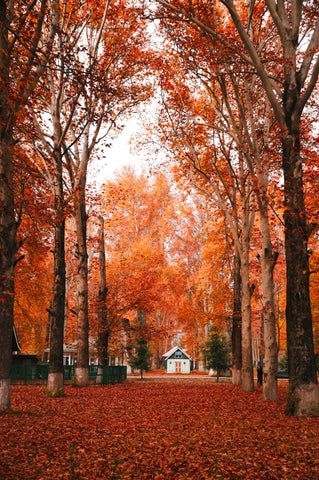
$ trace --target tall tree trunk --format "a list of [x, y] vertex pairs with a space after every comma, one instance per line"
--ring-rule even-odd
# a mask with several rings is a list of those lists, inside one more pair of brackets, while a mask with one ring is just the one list
[[12, 158], [13, 142], [9, 135], [1, 138], [0, 151], [0, 202], [1, 206], [0, 211], [0, 333], [0, 411], [6, 409], [10, 409], [10, 393], [12, 354], [13, 310], [14, 300], [14, 279], [16, 254], [18, 248], [16, 238], [17, 226], [14, 214], [14, 195], [12, 185]]
[[309, 291], [309, 260], [307, 248], [307, 243], [311, 230], [307, 224], [305, 211], [302, 172], [300, 157], [299, 125], [291, 129], [291, 134], [283, 134], [283, 158], [285, 205], [285, 243], [287, 284], [286, 317], [288, 360], [288, 368], [291, 387], [296, 389], [296, 395], [299, 399], [291, 413], [302, 416], [316, 412], [319, 404], [319, 393], [316, 370], [313, 340], [312, 320]]
[[252, 191], [252, 183], [246, 181], [242, 161], [240, 161], [241, 197], [242, 210], [241, 217], [241, 248], [237, 250], [240, 255], [240, 263], [241, 285], [242, 292], [241, 299], [242, 331], [242, 390], [251, 392], [254, 391], [253, 359], [252, 352], [251, 312], [251, 297], [255, 287], [250, 287], [250, 261], [249, 257], [251, 236], [255, 218], [255, 200]]
[[[45, 350], [49, 349], [50, 345], [50, 334], [51, 322], [52, 306], [52, 302], [49, 309], [47, 309], [48, 315], [46, 325], [45, 345]], [[48, 362], [49, 360], [49, 356], [48, 351], [44, 351], [43, 360], [43, 362]]]
[[[238, 11], [232, 0], [221, 0], [220, 3], [227, 8], [246, 52], [250, 57], [249, 66], [254, 65], [256, 74], [260, 79], [281, 130], [282, 150], [282, 166], [284, 178], [285, 214], [284, 212], [287, 286], [286, 318], [289, 373], [291, 387], [295, 385], [296, 395], [300, 400], [296, 403], [292, 413], [298, 415], [310, 415], [318, 409], [319, 399], [319, 390], [317, 381], [313, 343], [312, 322], [309, 294], [309, 264], [307, 244], [311, 229], [306, 220], [302, 173], [302, 160], [300, 156], [300, 119], [305, 107], [314, 93], [318, 82], [319, 68], [318, 48], [319, 44], [319, 20], [317, 15], [309, 16], [307, 1], [293, 0], [289, 2], [265, 0], [266, 13], [273, 21], [275, 45], [282, 54], [281, 64], [284, 72], [284, 79], [273, 70], [266, 70], [265, 66], [270, 64], [260, 55], [261, 51], [267, 54], [258, 40], [263, 39], [263, 35], [254, 35], [253, 39], [247, 32], [247, 25], [252, 25], [252, 16], [242, 21], [242, 11]], [[191, 12], [187, 14], [187, 20], [199, 26], [202, 31], [216, 39], [215, 33], [206, 19]], [[185, 15], [183, 8], [174, 7], [166, 0], [156, 0], [163, 6]], [[219, 31], [222, 39], [223, 32]]]
[[47, 387], [47, 395], [52, 396], [63, 395], [63, 348], [64, 328], [65, 306], [65, 224], [63, 194], [62, 159], [59, 151], [54, 154], [55, 164], [54, 187], [55, 221], [54, 258], [54, 274], [51, 329], [50, 342], [50, 354], [49, 371]]
[[268, 204], [265, 189], [257, 196], [260, 215], [260, 225], [262, 241], [262, 252], [259, 258], [261, 263], [262, 277], [263, 305], [263, 312], [262, 316], [263, 324], [263, 334], [265, 351], [264, 362], [264, 366], [263, 399], [268, 400], [278, 400], [277, 374], [278, 368], [278, 351], [276, 337], [276, 324], [273, 274], [278, 255], [277, 252], [273, 252], [273, 247], [271, 242], [270, 229], [268, 214]]
[[[0, 207], [0, 349], [0, 410], [10, 408], [10, 375], [12, 359], [12, 342], [14, 291], [14, 281], [16, 257], [19, 246], [16, 239], [17, 229], [14, 208], [13, 177], [13, 167], [12, 162], [14, 143], [15, 145], [13, 128], [22, 106], [27, 104], [29, 97], [36, 87], [44, 71], [52, 48], [59, 16], [59, 1], [52, 1], [48, 9], [43, 1], [42, 8], [37, 11], [37, 19], [34, 23], [34, 30], [31, 34], [34, 51], [30, 51], [31, 55], [24, 61], [23, 58], [19, 64], [20, 72], [18, 78], [14, 74], [10, 77], [11, 61], [13, 66], [17, 59], [13, 55], [18, 55], [21, 32], [20, 27], [25, 25], [23, 14], [18, 21], [15, 17], [15, 13], [22, 7], [18, 2], [11, 2], [0, 0]], [[45, 29], [45, 37], [41, 38], [43, 21], [48, 13], [50, 20], [50, 27]], [[45, 53], [39, 62], [39, 47], [41, 43]], [[9, 47], [9, 28], [12, 41]], [[14, 23], [10, 24], [15, 19]]]
[[99, 281], [98, 304], [98, 361], [100, 365], [108, 365], [108, 343], [109, 337], [107, 308], [106, 303], [107, 292], [106, 277], [105, 254], [104, 231], [104, 219], [101, 215], [99, 218], [100, 225], [99, 226]]
[[242, 316], [242, 387], [244, 391], [254, 391], [253, 369], [252, 350], [251, 318], [251, 302], [252, 290], [249, 283], [249, 243], [243, 231], [243, 233], [241, 263], [242, 297], [241, 302], [242, 310], [241, 308]]
[[89, 379], [88, 375], [89, 367], [89, 332], [88, 309], [88, 266], [87, 243], [87, 220], [85, 200], [85, 186], [82, 181], [78, 188], [78, 193], [76, 196], [76, 209], [75, 216], [77, 236], [78, 273], [78, 310], [77, 314], [78, 326], [77, 349], [77, 364], [75, 372], [76, 378], [76, 382], [79, 387], [86, 387], [89, 383]]
[[233, 285], [233, 304], [232, 327], [232, 383], [235, 385], [241, 385], [242, 354], [241, 338], [242, 330], [241, 303], [241, 285], [240, 262], [240, 257], [236, 249], [234, 257]]
[[9, 72], [10, 64], [8, 52], [8, 36], [6, 2], [0, 0], [0, 7], [0, 124], [0, 228], [0, 410], [10, 409], [10, 395], [12, 352], [13, 313], [14, 297], [14, 268], [17, 249], [16, 234], [17, 227], [14, 214], [14, 199], [12, 170], [13, 144], [12, 129], [8, 126], [10, 111], [8, 97], [9, 87]]

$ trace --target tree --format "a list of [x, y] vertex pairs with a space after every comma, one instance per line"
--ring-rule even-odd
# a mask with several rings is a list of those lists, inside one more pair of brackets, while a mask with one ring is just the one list
[[106, 282], [106, 273], [105, 250], [104, 227], [104, 220], [103, 216], [99, 216], [99, 234], [98, 243], [99, 265], [99, 278], [97, 314], [98, 318], [98, 338], [97, 342], [98, 346], [98, 361], [99, 365], [108, 365], [108, 345], [111, 329], [108, 320], [108, 315], [106, 302], [107, 300], [107, 292], [108, 290]]
[[26, 1], [23, 9], [17, 3], [0, 0], [0, 140], [0, 200], [1, 204], [0, 225], [0, 325], [0, 410], [10, 408], [10, 374], [12, 357], [11, 344], [13, 320], [14, 288], [15, 269], [19, 245], [16, 237], [18, 225], [15, 213], [15, 201], [13, 187], [13, 165], [14, 147], [16, 143], [15, 128], [22, 116], [23, 108], [27, 105], [43, 74], [50, 57], [51, 49], [57, 30], [59, 11], [59, 1]]
[[203, 352], [207, 367], [217, 371], [217, 382], [219, 379], [220, 373], [228, 369], [230, 365], [230, 354], [229, 345], [227, 340], [225, 336], [217, 332], [218, 331], [213, 327], [205, 344]]
[[[185, 76], [184, 68], [177, 61], [170, 64], [170, 68], [166, 65], [166, 74], [162, 80], [163, 100], [159, 135], [161, 142], [165, 145], [171, 159], [180, 165], [176, 169], [177, 175], [186, 176], [193, 186], [207, 197], [207, 201], [217, 206], [223, 213], [229, 226], [237, 251], [241, 258], [240, 267], [241, 280], [242, 336], [242, 388], [247, 391], [254, 391], [253, 373], [251, 327], [251, 299], [254, 289], [250, 284], [249, 267], [250, 244], [255, 218], [255, 202], [254, 185], [243, 156], [238, 148], [231, 132], [222, 128], [220, 119], [223, 115], [210, 106], [218, 104], [218, 98], [214, 98], [214, 87], [210, 87], [208, 96], [200, 87], [193, 96], [194, 85], [193, 79]], [[176, 81], [176, 71], [180, 81]], [[221, 104], [225, 103], [220, 99]]]
[[[144, 23], [139, 9], [130, 5], [130, 2], [106, 2], [101, 5], [94, 3], [93, 18], [89, 17], [86, 39], [76, 55], [79, 63], [83, 62], [88, 81], [85, 86], [81, 80], [75, 90], [77, 97], [77, 111], [71, 120], [71, 140], [66, 153], [67, 169], [74, 199], [74, 215], [76, 223], [78, 254], [78, 348], [76, 375], [79, 385], [86, 386], [88, 382], [88, 263], [87, 240], [86, 186], [88, 165], [98, 144], [104, 139], [110, 140], [112, 135], [119, 129], [118, 123], [140, 103], [147, 100], [151, 91], [146, 81], [146, 68], [151, 60], [150, 50], [145, 48], [146, 42]], [[77, 31], [81, 32], [83, 28], [82, 22], [78, 22]], [[81, 108], [84, 113], [82, 116], [77, 113]], [[70, 90], [74, 89], [74, 83], [71, 81]], [[78, 33], [74, 37], [82, 38]]]
[[[296, 406], [295, 415], [310, 415], [317, 407], [319, 400], [319, 392], [316, 372], [309, 291], [309, 269], [308, 240], [314, 226], [308, 222], [305, 207], [303, 177], [303, 159], [301, 155], [302, 123], [302, 116], [316, 86], [319, 73], [319, 20], [316, 10], [317, 6], [306, 1], [294, 0], [285, 4], [283, 1], [266, 0], [264, 5], [249, 2], [246, 6], [239, 1], [235, 3], [231, 0], [222, 0], [210, 8], [194, 1], [184, 2], [156, 0], [165, 8], [176, 13], [176, 20], [185, 19], [213, 40], [215, 44], [228, 51], [228, 55], [241, 64], [250, 66], [259, 79], [277, 122], [281, 142], [282, 170], [284, 178], [284, 202], [285, 242], [287, 286], [287, 300], [286, 313], [289, 367], [289, 378], [293, 381], [300, 400]], [[261, 33], [271, 31], [273, 32], [277, 48], [275, 53]], [[230, 41], [229, 30], [223, 31], [225, 23], [217, 20], [222, 17], [233, 24], [236, 33]], [[250, 36], [250, 27], [256, 19], [260, 31]]]
[[151, 354], [148, 347], [147, 335], [146, 316], [146, 312], [142, 310], [138, 310], [136, 314], [136, 328], [137, 332], [135, 345], [133, 347], [135, 351], [134, 353], [130, 353], [130, 364], [132, 369], [136, 369], [140, 371], [141, 379], [143, 378], [143, 372], [151, 370]]
[[151, 354], [148, 347], [148, 341], [142, 338], [137, 341], [137, 343], [135, 346], [135, 354], [131, 354], [130, 363], [133, 370], [135, 369], [140, 371], [141, 379], [143, 379], [143, 372], [148, 372], [151, 368]]
[[[230, 305], [231, 293], [230, 283], [231, 279], [229, 256], [229, 243], [226, 238], [227, 226], [224, 219], [219, 210], [208, 202], [205, 197], [192, 189], [189, 197], [184, 195], [184, 203], [179, 220], [178, 239], [175, 243], [176, 252], [174, 259], [175, 265], [178, 269], [174, 277], [178, 280], [175, 287], [177, 295], [174, 312], [180, 329], [183, 333], [183, 337], [176, 340], [182, 343], [192, 356], [195, 368], [199, 368], [203, 359], [201, 348], [213, 319], [217, 325], [230, 331], [231, 317]], [[184, 181], [182, 186], [183, 190], [187, 189], [187, 183]]]
[[[183, 342], [186, 343], [194, 359], [202, 361], [200, 347], [205, 336], [205, 326], [209, 324], [213, 315], [221, 322], [227, 322], [230, 317], [228, 306], [229, 302], [227, 251], [224, 241], [224, 224], [215, 208], [204, 203], [202, 195], [193, 192], [191, 197], [185, 190], [185, 181], [181, 187], [182, 191], [172, 187], [173, 181], [166, 170], [165, 176], [160, 172], [150, 178], [145, 172], [137, 175], [132, 168], [125, 167], [117, 173], [115, 179], [106, 183], [99, 201], [99, 211], [105, 215], [105, 236], [107, 293], [107, 322], [112, 343], [119, 333], [122, 316], [131, 318], [136, 309], [143, 308], [147, 310], [150, 335], [149, 345], [159, 369], [162, 355], [171, 346], [171, 341], [179, 330], [184, 332]], [[97, 284], [97, 262], [93, 262], [91, 282]], [[93, 249], [96, 242], [92, 242]]]
[[[89, 362], [88, 341], [89, 324], [88, 315], [88, 270], [86, 192], [88, 167], [98, 144], [106, 145], [113, 135], [122, 128], [117, 123], [141, 102], [148, 99], [151, 89], [146, 80], [146, 68], [151, 58], [149, 50], [145, 48], [146, 34], [140, 9], [131, 6], [129, 2], [86, 2], [80, 9], [77, 4], [63, 2], [63, 13], [60, 20], [60, 35], [54, 45], [55, 63], [42, 84], [42, 89], [37, 98], [37, 103], [28, 111], [33, 124], [32, 132], [37, 133], [32, 145], [45, 165], [37, 163], [37, 167], [52, 185], [55, 199], [60, 198], [61, 204], [56, 214], [55, 231], [63, 226], [66, 216], [71, 211], [65, 206], [72, 203], [72, 213], [74, 217], [77, 240], [75, 256], [78, 262], [78, 276], [77, 319], [78, 323], [76, 379], [79, 386], [86, 386], [88, 382], [88, 366]], [[50, 337], [53, 343], [58, 341], [60, 354], [63, 340], [63, 315], [61, 310], [57, 316], [53, 311], [52, 319], [59, 318], [59, 325], [55, 335]], [[62, 255], [62, 237], [54, 250], [55, 255]], [[54, 179], [59, 168], [59, 179], [63, 178], [62, 186], [57, 192], [56, 187], [61, 180]], [[59, 296], [61, 309], [64, 303], [62, 290]], [[53, 176], [48, 175], [52, 164], [55, 166]], [[54, 131], [54, 142], [50, 141], [50, 131]], [[52, 389], [48, 381], [48, 393]], [[62, 269], [58, 277], [62, 279]], [[52, 354], [56, 348], [52, 345]], [[54, 300], [52, 309], [57, 304]], [[57, 199], [54, 205], [59, 206]]]
[[140, 308], [145, 309], [148, 313], [155, 310], [168, 289], [165, 279], [168, 262], [166, 254], [174, 232], [175, 213], [173, 209], [173, 196], [170, 190], [170, 185], [163, 175], [150, 180], [144, 171], [138, 176], [132, 168], [126, 167], [112, 181], [108, 181], [103, 187], [103, 193], [99, 201], [99, 212], [105, 215], [106, 276], [108, 291], [107, 309], [109, 318], [107, 322], [112, 322], [112, 317], [118, 318]]
[[232, 383], [236, 385], [240, 385], [241, 383], [242, 354], [241, 347], [241, 286], [240, 263], [240, 258], [239, 254], [235, 252], [234, 256], [233, 275], [233, 307], [232, 330]]
[[[178, 26], [179, 33], [176, 29], [176, 23], [169, 18], [162, 19], [162, 25], [173, 47], [174, 60], [171, 59], [172, 53], [171, 49], [167, 54], [165, 66], [173, 64], [171, 79], [163, 79], [164, 89], [168, 89], [165, 84], [174, 85], [178, 91], [179, 104], [185, 103], [186, 84], [191, 85], [193, 100], [192, 113], [185, 110], [180, 129], [185, 128], [187, 116], [194, 117], [194, 125], [188, 137], [202, 137], [204, 142], [221, 151], [225, 151], [225, 143], [234, 143], [233, 154], [246, 163], [259, 212], [261, 236], [261, 252], [259, 256], [262, 268], [263, 312], [266, 351], [265, 360], [267, 375], [263, 391], [264, 399], [278, 399], [276, 376], [277, 368], [277, 351], [276, 338], [273, 271], [278, 254], [272, 250], [269, 199], [269, 177], [274, 175], [278, 149], [268, 147], [270, 143], [274, 146], [277, 133], [274, 129], [269, 104], [265, 99], [263, 91], [249, 67], [245, 68], [242, 64], [229, 66], [229, 59], [224, 59], [223, 55], [213, 42], [201, 35], [201, 33], [184, 24]], [[202, 156], [197, 155], [200, 159], [196, 166], [197, 170], [201, 169], [209, 176], [209, 162], [205, 170]], [[248, 298], [244, 282], [243, 297]], [[242, 274], [246, 268], [246, 259], [242, 265]], [[178, 62], [182, 64], [180, 71], [175, 67]], [[250, 375], [250, 385], [253, 385], [252, 375]], [[249, 305], [245, 299], [243, 304]]]
[[16, 267], [15, 275], [14, 322], [23, 353], [36, 354], [42, 356], [47, 345], [45, 340], [48, 314], [46, 310], [52, 299], [51, 287], [48, 281], [52, 271], [52, 257], [50, 251], [52, 247], [51, 225], [52, 211], [47, 197], [50, 192], [42, 178], [37, 175], [24, 153], [19, 143], [15, 149], [13, 178], [14, 184], [15, 205], [19, 226], [17, 233], [17, 240], [21, 245], [19, 252], [19, 261]]

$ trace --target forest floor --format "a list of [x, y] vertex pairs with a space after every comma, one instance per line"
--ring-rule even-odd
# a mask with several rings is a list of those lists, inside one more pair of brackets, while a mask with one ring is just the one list
[[288, 384], [280, 382], [280, 402], [266, 402], [261, 400], [261, 388], [252, 393], [245, 393], [237, 386], [227, 383], [205, 382], [199, 380], [170, 382], [158, 380], [140, 380], [136, 379], [112, 386], [92, 386], [81, 389], [70, 386], [65, 387], [65, 397], [47, 399], [44, 386], [13, 386], [11, 396], [12, 410], [0, 414], [0, 480], [90, 480], [101, 479], [204, 480], [209, 479], [248, 480], [319, 480], [319, 418], [294, 418], [285, 415], [285, 389]]

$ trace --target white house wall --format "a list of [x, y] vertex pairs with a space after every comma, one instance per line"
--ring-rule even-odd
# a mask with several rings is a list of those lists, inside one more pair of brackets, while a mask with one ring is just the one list
[[188, 359], [168, 359], [167, 362], [167, 373], [179, 373], [186, 374], [190, 373], [190, 360]]

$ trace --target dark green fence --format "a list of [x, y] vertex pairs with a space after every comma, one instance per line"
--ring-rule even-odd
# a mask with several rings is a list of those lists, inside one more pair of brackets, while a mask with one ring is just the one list
[[[13, 365], [11, 373], [11, 384], [43, 384], [47, 383], [49, 364], [37, 364], [35, 365]], [[127, 377], [127, 366], [105, 366], [89, 365], [89, 379], [90, 383], [103, 384], [105, 385], [119, 383], [123, 382]], [[72, 382], [75, 378], [75, 366], [64, 366], [64, 382]]]
[[46, 383], [48, 376], [48, 364], [37, 364], [35, 365], [13, 365], [11, 372], [11, 384], [39, 384]]
[[126, 380], [127, 376], [127, 367], [125, 366], [103, 366], [103, 372], [102, 383], [105, 385], [117, 383], [120, 383]]

